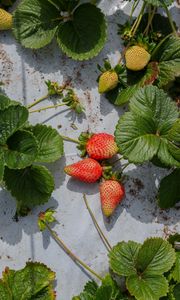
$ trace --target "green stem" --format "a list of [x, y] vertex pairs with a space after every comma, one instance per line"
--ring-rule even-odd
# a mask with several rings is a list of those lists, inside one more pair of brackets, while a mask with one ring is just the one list
[[161, 46], [172, 34], [171, 32], [169, 35], [165, 36], [165, 38], [160, 41], [160, 43], [156, 46], [151, 55], [151, 59], [153, 60], [155, 58], [153, 58], [155, 55], [157, 51], [158, 53], [158, 51]]
[[81, 260], [71, 251], [59, 237], [56, 233], [56, 232], [52, 230], [50, 226], [45, 222], [44, 223], [46, 227], [49, 231], [51, 235], [54, 239], [65, 251], [71, 258], [73, 260], [78, 263], [85, 269], [100, 280], [101, 280], [102, 282], [103, 278], [93, 270]]
[[105, 245], [108, 251], [111, 251], [112, 250], [112, 246], [110, 244], [108, 240], [102, 231], [96, 220], [96, 219], [88, 203], [87, 198], [85, 194], [83, 194], [83, 198], [85, 203], [90, 215], [97, 230], [100, 236], [100, 237]]
[[62, 140], [64, 140], [72, 142], [78, 144], [79, 144], [81, 143], [77, 140], [63, 135], [60, 136], [64, 139]]
[[149, 30], [149, 28], [151, 24], [154, 17], [156, 11], [156, 7], [153, 8], [153, 10], [151, 10], [151, 5], [150, 8], [148, 16], [148, 23], [143, 33], [143, 35], [147, 35]]
[[179, 36], [178, 35], [175, 28], [172, 18], [167, 6], [164, 4], [164, 7], [169, 20], [173, 33], [175, 36]]
[[34, 110], [29, 111], [29, 113], [33, 113], [38, 112], [45, 110], [54, 108], [64, 106], [67, 104], [65, 103], [60, 103], [62, 104], [52, 105], [48, 106]]
[[131, 30], [130, 31], [130, 35], [131, 35], [134, 29], [134, 28], [136, 25], [138, 21], [138, 17], [137, 17], [132, 26]]
[[48, 94], [44, 96], [43, 96], [32, 103], [27, 106], [28, 110], [29, 109], [41, 102], [49, 97], [49, 94]]
[[125, 164], [121, 170], [122, 173], [131, 163], [127, 162], [129, 163]]
[[132, 38], [134, 36], [140, 24], [141, 20], [143, 16], [144, 11], [147, 4], [145, 3], [147, 2], [144, 2], [139, 15], [137, 19], [136, 25], [134, 27], [132, 31]]
[[134, 1], [134, 2], [132, 6], [131, 13], [130, 14], [129, 21], [131, 21], [133, 14], [140, 1], [138, 0], [139, 1]]

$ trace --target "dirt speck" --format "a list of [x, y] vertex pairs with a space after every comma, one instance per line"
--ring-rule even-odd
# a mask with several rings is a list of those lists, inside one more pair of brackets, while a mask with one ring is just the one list
[[0, 67], [1, 65], [0, 72], [0, 77], [2, 82], [6, 85], [10, 84], [11, 80], [11, 76], [13, 69], [13, 65], [12, 61], [11, 61], [9, 56], [3, 48], [1, 44], [0, 47]]

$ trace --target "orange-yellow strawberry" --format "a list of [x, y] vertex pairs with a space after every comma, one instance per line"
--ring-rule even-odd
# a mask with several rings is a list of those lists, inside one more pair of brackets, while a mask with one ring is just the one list
[[97, 134], [93, 134], [92, 136], [88, 141], [86, 145], [86, 150], [89, 156], [90, 157], [97, 160], [101, 160], [108, 159], [112, 157], [118, 152], [118, 148], [113, 135], [112, 135], [105, 133], [99, 133]]
[[8, 30], [12, 28], [12, 15], [3, 9], [0, 8], [0, 30]]
[[102, 168], [100, 164], [96, 161], [95, 160], [90, 158], [86, 158], [76, 163], [69, 165], [64, 168], [64, 172], [69, 175], [81, 181], [89, 183], [93, 183], [97, 181], [102, 175]]
[[139, 71], [145, 68], [145, 67], [148, 63], [151, 57], [151, 56], [143, 47], [138, 45], [135, 45], [128, 48], [125, 53], [126, 67], [131, 70], [135, 71]]
[[107, 181], [103, 181], [100, 185], [100, 196], [102, 209], [103, 213], [106, 217], [110, 217], [112, 215], [116, 208], [122, 200], [125, 194], [125, 190], [122, 184], [115, 180], [105, 180]]

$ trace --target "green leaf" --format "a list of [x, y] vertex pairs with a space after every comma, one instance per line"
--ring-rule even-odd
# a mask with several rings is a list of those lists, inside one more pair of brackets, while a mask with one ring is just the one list
[[3, 94], [0, 94], [0, 111], [5, 109], [9, 107], [10, 106], [22, 105], [20, 104], [22, 103], [12, 100]]
[[52, 4], [58, 9], [61, 11], [65, 11], [70, 12], [76, 7], [79, 1], [80, 0], [72, 0], [74, 1], [70, 0], [47, 0]]
[[168, 135], [178, 117], [178, 111], [176, 106], [167, 95], [166, 93], [154, 86], [150, 85], [140, 89], [136, 92], [130, 100], [130, 112], [125, 113], [120, 119], [117, 125], [115, 133], [116, 141], [121, 154], [131, 162], [137, 163], [141, 163], [145, 161], [150, 160], [156, 155], [165, 165], [174, 166], [180, 166], [178, 148], [175, 141], [170, 139]]
[[168, 134], [168, 135], [169, 140], [173, 141], [171, 140], [175, 141], [175, 142], [178, 146], [180, 143], [180, 119], [178, 119], [173, 125], [171, 129]]
[[154, 86], [148, 86], [138, 90], [130, 100], [130, 104], [129, 106], [132, 113], [139, 116], [143, 117], [144, 119], [149, 118], [153, 120], [155, 126], [155, 130], [158, 130], [158, 135], [166, 135], [172, 127], [177, 119], [179, 115], [176, 105], [174, 104], [164, 91]]
[[87, 282], [84, 288], [84, 292], [86, 292], [93, 296], [95, 296], [97, 291], [98, 287], [97, 283], [94, 281], [90, 281], [88, 282]]
[[158, 87], [163, 87], [165, 86], [171, 81], [175, 80], [175, 76], [176, 77], [180, 76], [180, 38], [173, 36], [173, 35], [169, 37], [164, 39], [155, 49], [151, 59], [159, 62], [158, 69], [159, 67], [159, 74], [157, 82]]
[[180, 149], [176, 146], [172, 144], [173, 143], [166, 141], [168, 140], [164, 138], [161, 138], [161, 143], [158, 152], [158, 157], [161, 161], [163, 163], [167, 165], [176, 167], [180, 167]]
[[142, 273], [145, 275], [149, 276], [160, 275], [170, 270], [174, 263], [176, 258], [175, 251], [170, 243], [160, 238], [148, 238], [144, 243], [140, 249], [138, 253], [136, 264], [137, 269], [138, 273]]
[[48, 1], [42, 0], [23, 0], [18, 6], [13, 15], [13, 32], [17, 40], [24, 46], [28, 48], [38, 49], [45, 46], [51, 42], [58, 28], [60, 21], [60, 13], [58, 9]]
[[6, 96], [2, 94], [0, 94], [0, 110], [2, 110], [6, 109], [9, 105], [11, 100]]
[[[6, 268], [6, 270], [3, 274], [3, 278], [0, 282], [0, 290], [1, 300], [18, 300], [22, 299], [27, 300], [35, 299], [48, 300], [54, 300], [55, 296], [52, 285], [55, 278], [55, 273], [51, 271], [48, 267], [40, 263], [36, 263], [28, 262], [25, 268], [21, 270], [17, 271], [9, 270], [11, 269]], [[1, 292], [2, 289], [2, 294]]]
[[155, 130], [155, 126], [153, 120], [149, 119], [144, 119], [139, 116], [135, 116], [130, 112], [126, 112], [120, 119], [116, 128], [115, 132], [116, 142], [119, 148], [120, 153], [131, 162], [138, 163], [143, 163], [144, 161], [151, 160], [158, 150], [160, 142], [159, 137], [154, 134]]
[[174, 289], [174, 294], [175, 300], [179, 300], [180, 298], [180, 284], [177, 284]]
[[138, 76], [133, 73], [138, 73], [136, 72], [132, 72], [128, 71], [127, 74], [127, 82], [129, 85], [128, 87], [122, 90], [120, 90], [115, 102], [113, 103], [116, 105], [123, 105], [128, 102], [131, 97], [135, 94], [140, 87], [151, 84], [155, 81], [158, 76], [158, 72], [159, 72], [157, 63], [155, 62], [150, 62], [145, 70], [145, 71], [138, 72], [139, 74]]
[[172, 272], [172, 276], [175, 281], [179, 283], [180, 283], [180, 252], [176, 252], [176, 257], [175, 266]]
[[149, 276], [144, 274], [140, 276], [137, 274], [135, 274], [128, 277], [126, 282], [128, 290], [129, 290], [130, 294], [134, 296], [138, 300], [146, 300], [144, 299], [153, 300], [159, 300], [160, 297], [166, 296], [166, 295], [168, 291], [168, 283], [164, 276], [160, 275], [151, 275]]
[[4, 177], [5, 183], [7, 188], [16, 199], [20, 206], [21, 205], [31, 208], [36, 205], [44, 204], [48, 201], [54, 189], [54, 180], [51, 174], [48, 169], [43, 166], [32, 165], [34, 166], [19, 170], [12, 170], [5, 167]]
[[2, 280], [0, 280], [0, 292], [1, 300], [11, 300], [12, 298], [10, 293], [6, 287]]
[[36, 140], [33, 135], [29, 132], [22, 130], [20, 130], [16, 132], [7, 140], [7, 145], [8, 147], [4, 149], [5, 164], [11, 169], [22, 169], [26, 167], [31, 165], [34, 161], [38, 152], [38, 145]]
[[165, 177], [161, 180], [159, 189], [158, 198], [158, 202], [159, 206], [163, 209], [166, 209], [172, 207], [179, 201], [180, 201], [180, 169], [175, 169], [172, 173]]
[[71, 300], [128, 300], [129, 298], [125, 295], [123, 295], [120, 289], [117, 285], [117, 283], [113, 280], [109, 274], [102, 280], [102, 284], [99, 288], [94, 282], [88, 282], [85, 287], [83, 291], [79, 296], [73, 297], [73, 299]]
[[98, 289], [96, 295], [95, 300], [126, 300], [127, 298], [128, 297], [124, 297], [121, 292], [119, 287], [117, 286], [116, 282], [112, 279], [110, 275], [108, 275], [103, 279], [101, 287]]
[[28, 118], [28, 111], [25, 107], [21, 106], [11, 106], [2, 111], [0, 111], [0, 145], [2, 145], [6, 144], [7, 139], [12, 135], [24, 125]]
[[100, 52], [103, 47], [106, 40], [106, 23], [105, 18], [103, 14], [100, 9], [93, 5], [89, 3], [85, 3], [77, 7], [73, 14], [73, 18], [70, 20], [61, 24], [60, 24], [57, 36], [57, 41], [63, 52], [64, 52], [70, 57], [77, 60], [86, 60], [91, 58], [95, 56]]
[[109, 254], [110, 262], [110, 266], [114, 272], [118, 274], [119, 275], [128, 276], [136, 273], [136, 268], [135, 268], [137, 256], [141, 245], [135, 242], [131, 241], [127, 242], [121, 242], [119, 243], [115, 246], [113, 248]]
[[95, 299], [94, 296], [91, 295], [86, 292], [82, 292], [79, 296], [76, 296], [71, 299], [74, 300], [94, 300]]
[[59, 159], [63, 154], [64, 153], [63, 148], [63, 141], [56, 129], [54, 129], [50, 126], [43, 125], [41, 124], [37, 124], [37, 125], [30, 127], [30, 129], [33, 134], [38, 142], [39, 148], [38, 154], [36, 158], [36, 162], [44, 162], [48, 163], [53, 162]]

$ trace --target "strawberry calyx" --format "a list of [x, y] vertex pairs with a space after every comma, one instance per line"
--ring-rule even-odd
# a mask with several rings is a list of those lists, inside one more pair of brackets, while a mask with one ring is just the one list
[[107, 162], [102, 162], [102, 170], [103, 168], [102, 176], [102, 180], [114, 180], [119, 182], [122, 181], [122, 172], [120, 171], [113, 171], [113, 166], [109, 164], [105, 163]]
[[129, 48], [131, 46], [139, 46], [145, 49], [147, 52], [152, 53], [152, 52], [156, 46], [156, 43], [152, 42], [150, 42], [150, 40], [148, 36], [143, 36], [143, 34], [141, 33], [139, 34], [129, 42], [127, 48]]
[[86, 146], [88, 141], [93, 135], [93, 133], [86, 132], [82, 132], [79, 137], [78, 139], [79, 143], [77, 147], [77, 149], [81, 151], [81, 157], [85, 157], [87, 153]]

